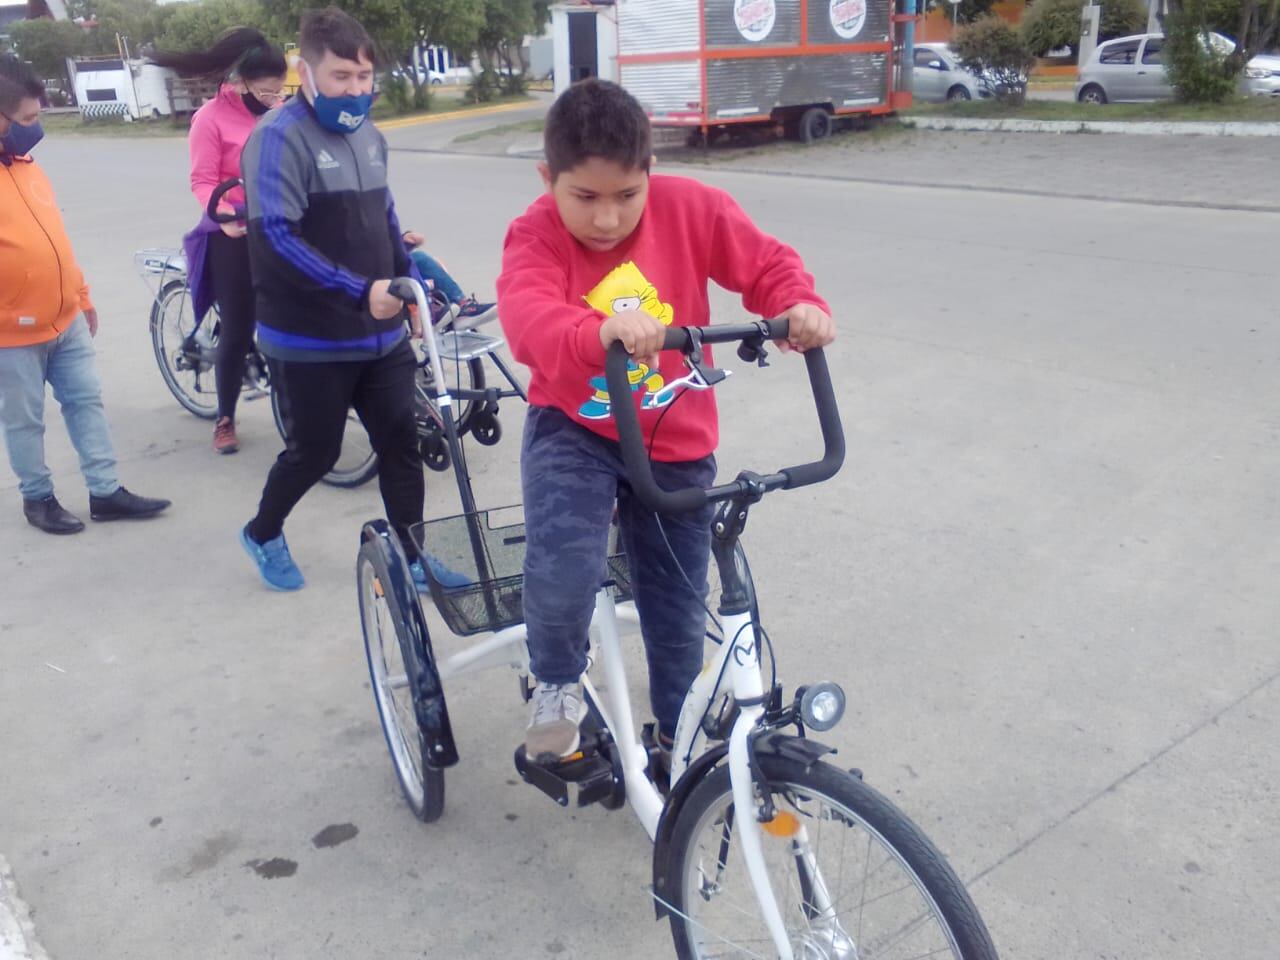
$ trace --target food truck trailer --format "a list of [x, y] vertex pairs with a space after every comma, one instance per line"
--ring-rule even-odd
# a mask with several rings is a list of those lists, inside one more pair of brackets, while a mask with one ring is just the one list
[[577, 0], [553, 6], [553, 35], [557, 40], [556, 89], [593, 74], [620, 82], [644, 105], [655, 126], [682, 127], [708, 135], [741, 124], [780, 123], [789, 135], [808, 142], [829, 134], [835, 117], [856, 114], [886, 114], [910, 106], [910, 60], [906, 53], [915, 4], [907, 0]]

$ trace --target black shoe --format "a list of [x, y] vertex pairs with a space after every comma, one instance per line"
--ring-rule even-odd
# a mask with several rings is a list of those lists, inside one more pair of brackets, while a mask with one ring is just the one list
[[82, 531], [85, 525], [81, 520], [63, 508], [54, 495], [38, 500], [23, 499], [24, 514], [30, 524], [48, 533], [60, 535], [74, 534]]
[[153, 516], [171, 506], [171, 500], [141, 497], [130, 492], [122, 486], [108, 497], [90, 496], [90, 515], [94, 521], [108, 521], [122, 519], [140, 519]]

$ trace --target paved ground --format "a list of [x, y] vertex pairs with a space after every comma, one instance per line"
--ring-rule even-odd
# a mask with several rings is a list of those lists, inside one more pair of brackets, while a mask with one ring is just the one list
[[[764, 226], [797, 243], [836, 309], [844, 334], [831, 356], [849, 439], [849, 465], [834, 483], [771, 500], [749, 530], [760, 592], [789, 683], [830, 675], [850, 691], [851, 716], [832, 741], [930, 832], [969, 881], [1005, 958], [1272, 959], [1280, 924], [1279, 769], [1272, 746], [1280, 734], [1276, 520], [1280, 470], [1280, 351], [1274, 261], [1277, 216], [714, 170], [694, 171], [733, 191]], [[263, 592], [234, 541], [278, 445], [263, 404], [244, 410], [242, 454], [218, 460], [208, 449], [208, 426], [179, 411], [158, 378], [146, 333], [147, 293], [130, 271], [133, 249], [174, 241], [192, 218], [182, 143], [55, 139], [41, 147], [104, 317], [98, 353], [126, 483], [178, 501], [170, 516], [143, 526], [95, 526], [71, 540], [48, 539], [22, 524], [12, 479], [0, 476], [9, 507], [0, 512], [0, 846], [54, 960], [171, 958], [656, 957], [670, 950], [646, 898], [648, 844], [626, 813], [564, 812], [514, 779], [509, 760], [524, 718], [507, 675], [461, 681], [449, 693], [464, 762], [450, 774], [448, 813], [430, 829], [414, 823], [399, 800], [367, 687], [350, 576], [359, 522], [379, 512], [375, 490], [315, 490], [292, 518], [288, 534], [311, 585], [298, 596]], [[490, 292], [504, 224], [532, 198], [538, 182], [529, 162], [399, 151], [391, 169], [403, 222], [424, 228], [466, 286]], [[767, 375], [742, 370], [724, 390], [725, 469], [795, 462], [814, 442], [795, 364], [780, 359]], [[975, 139], [958, 147], [975, 182], [1034, 158], [1039, 183], [1084, 182], [1072, 152], [1101, 138], [1061, 138], [1042, 148]], [[472, 456], [482, 502], [512, 502], [519, 410], [510, 409], [508, 440]], [[916, 140], [856, 155], [878, 176], [957, 167]], [[84, 493], [55, 417], [49, 451], [67, 505], [83, 510]], [[1225, 191], [1256, 160], [1237, 142], [1221, 145], [1212, 178]], [[1208, 180], [1202, 157], [1150, 156], [1172, 183]], [[431, 474], [429, 510], [439, 516], [456, 510], [447, 482]], [[720, 318], [742, 316], [732, 297], [716, 295]]]

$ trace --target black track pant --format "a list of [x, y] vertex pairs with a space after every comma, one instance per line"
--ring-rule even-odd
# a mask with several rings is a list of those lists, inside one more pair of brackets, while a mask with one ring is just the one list
[[364, 361], [306, 362], [268, 360], [273, 391], [277, 391], [289, 440], [269, 473], [258, 511], [248, 533], [259, 544], [279, 536], [289, 512], [338, 460], [349, 408], [355, 409], [379, 458], [379, 483], [386, 514], [412, 559], [417, 556], [407, 529], [423, 520], [425, 484], [418, 446], [414, 404], [415, 356], [405, 340], [384, 357]]

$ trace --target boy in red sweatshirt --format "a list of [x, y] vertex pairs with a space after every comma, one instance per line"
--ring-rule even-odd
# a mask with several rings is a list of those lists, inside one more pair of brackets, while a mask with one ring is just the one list
[[498, 287], [499, 311], [514, 357], [532, 370], [521, 463], [527, 537], [524, 571], [524, 611], [535, 686], [525, 744], [530, 759], [551, 762], [577, 751], [584, 708], [581, 687], [595, 593], [606, 578], [607, 543], [616, 502], [648, 659], [651, 703], [663, 747], [670, 747], [684, 696], [702, 666], [711, 510], [659, 518], [637, 501], [628, 486], [603, 378], [606, 349], [618, 339], [632, 356], [631, 382], [656, 480], [664, 489], [711, 485], [716, 477], [717, 415], [713, 392], [662, 389], [687, 372], [679, 353], [660, 350], [667, 325], [704, 326], [709, 323], [708, 280], [740, 294], [752, 314], [790, 319], [789, 349], [822, 347], [834, 340], [834, 323], [795, 250], [760, 231], [727, 193], [686, 178], [650, 175], [652, 147], [649, 121], [638, 101], [616, 84], [589, 79], [570, 88], [553, 104], [545, 125], [545, 161], [539, 168], [547, 190], [508, 230]]

